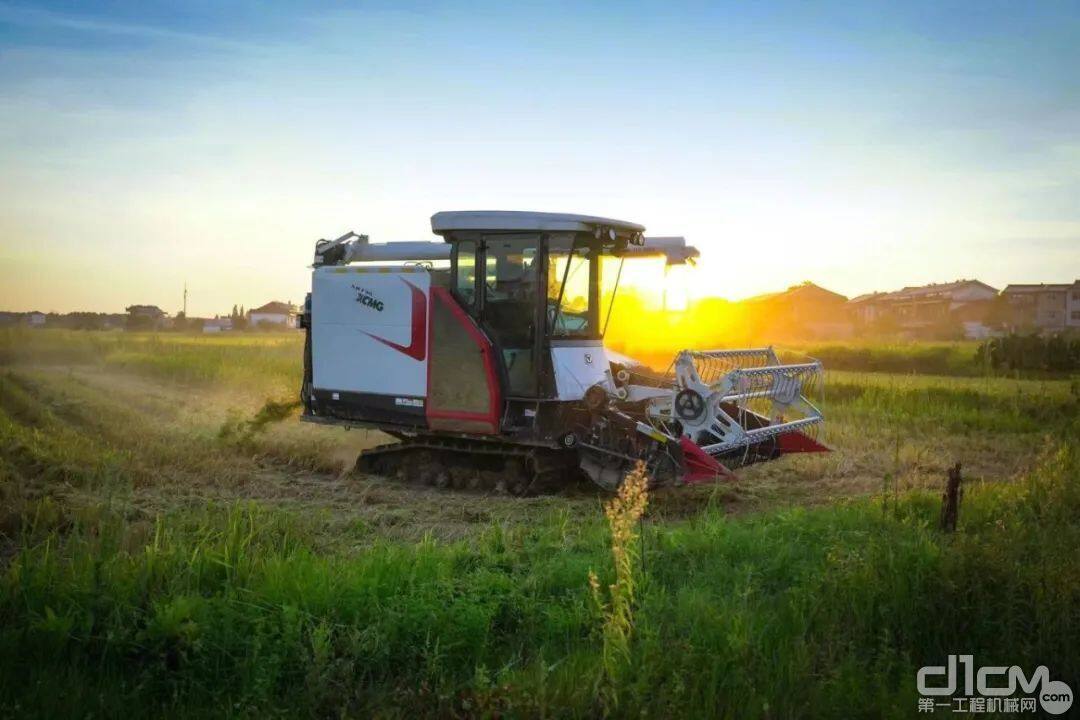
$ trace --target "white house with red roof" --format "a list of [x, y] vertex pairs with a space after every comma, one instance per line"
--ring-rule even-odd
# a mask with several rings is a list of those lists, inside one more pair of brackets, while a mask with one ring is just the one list
[[298, 307], [288, 302], [272, 301], [262, 306], [249, 310], [248, 315], [249, 324], [254, 327], [274, 325], [289, 328], [297, 327], [296, 319], [298, 314]]

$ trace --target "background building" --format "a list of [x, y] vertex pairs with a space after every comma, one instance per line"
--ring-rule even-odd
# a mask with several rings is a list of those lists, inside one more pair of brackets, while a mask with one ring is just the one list
[[126, 328], [130, 330], [143, 330], [162, 329], [168, 326], [168, 314], [156, 305], [134, 305], [124, 308], [128, 314], [126, 321]]
[[781, 292], [756, 296], [743, 301], [749, 321], [780, 336], [824, 339], [849, 337], [852, 333], [852, 324], [846, 310], [848, 298], [810, 282], [806, 282]]
[[298, 312], [297, 307], [291, 304], [278, 301], [272, 301], [260, 307], [248, 311], [249, 322], [252, 327], [265, 326], [297, 327], [296, 319]]
[[1071, 284], [1009, 284], [1003, 292], [1009, 307], [1009, 325], [1018, 331], [1033, 330], [1050, 333], [1063, 331], [1068, 328], [1080, 328], [1080, 279]]
[[233, 322], [231, 317], [216, 317], [211, 319], [205, 319], [202, 323], [201, 329], [203, 333], [209, 334], [229, 331], [233, 329]]
[[978, 280], [960, 280], [949, 283], [910, 286], [894, 292], [869, 294], [856, 297], [848, 303], [849, 312], [857, 324], [895, 331], [911, 337], [946, 337], [958, 335], [977, 340], [988, 336], [994, 331], [989, 321], [998, 290]]

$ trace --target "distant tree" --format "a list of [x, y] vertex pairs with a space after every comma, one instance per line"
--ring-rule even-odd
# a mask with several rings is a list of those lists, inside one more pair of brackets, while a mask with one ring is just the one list
[[98, 313], [84, 312], [74, 312], [66, 316], [63, 320], [62, 324], [73, 329], [84, 330], [99, 330], [103, 328], [104, 322], [104, 316]]
[[126, 319], [125, 324], [125, 328], [130, 331], [145, 331], [154, 329], [154, 323], [153, 319], [145, 315], [129, 314]]
[[234, 305], [230, 317], [232, 324], [233, 330], [243, 330], [247, 328], [248, 324], [248, 320], [244, 313], [243, 305], [239, 306]]
[[1062, 333], [1047, 337], [1033, 333], [1024, 335], [1014, 334], [989, 340], [981, 346], [977, 357], [980, 361], [989, 363], [993, 368], [1014, 371], [1021, 370], [1060, 372], [1075, 372], [1080, 369], [1080, 338], [1074, 339]]

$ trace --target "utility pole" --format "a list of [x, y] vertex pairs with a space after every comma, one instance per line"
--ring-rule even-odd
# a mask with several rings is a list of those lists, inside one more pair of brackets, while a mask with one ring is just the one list
[[186, 281], [184, 282], [183, 297], [183, 313], [186, 320], [187, 317], [187, 298], [188, 294]]

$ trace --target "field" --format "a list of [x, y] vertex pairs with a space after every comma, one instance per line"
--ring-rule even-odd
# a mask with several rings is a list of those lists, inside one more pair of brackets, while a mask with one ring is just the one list
[[[0, 716], [377, 716], [906, 717], [916, 713], [915, 672], [951, 653], [974, 653], [979, 664], [1047, 666], [1058, 679], [1080, 679], [1080, 380], [980, 376], [969, 345], [832, 347], [824, 407], [832, 452], [746, 468], [730, 484], [654, 493], [626, 545], [630, 562], [619, 565], [601, 494], [584, 487], [534, 499], [422, 488], [349, 472], [357, 452], [386, 436], [274, 421], [270, 401], [292, 401], [300, 373], [300, 340], [292, 336], [199, 337], [43, 331], [0, 334]], [[936, 528], [945, 469], [961, 462], [966, 486], [958, 533], [946, 536]]]

